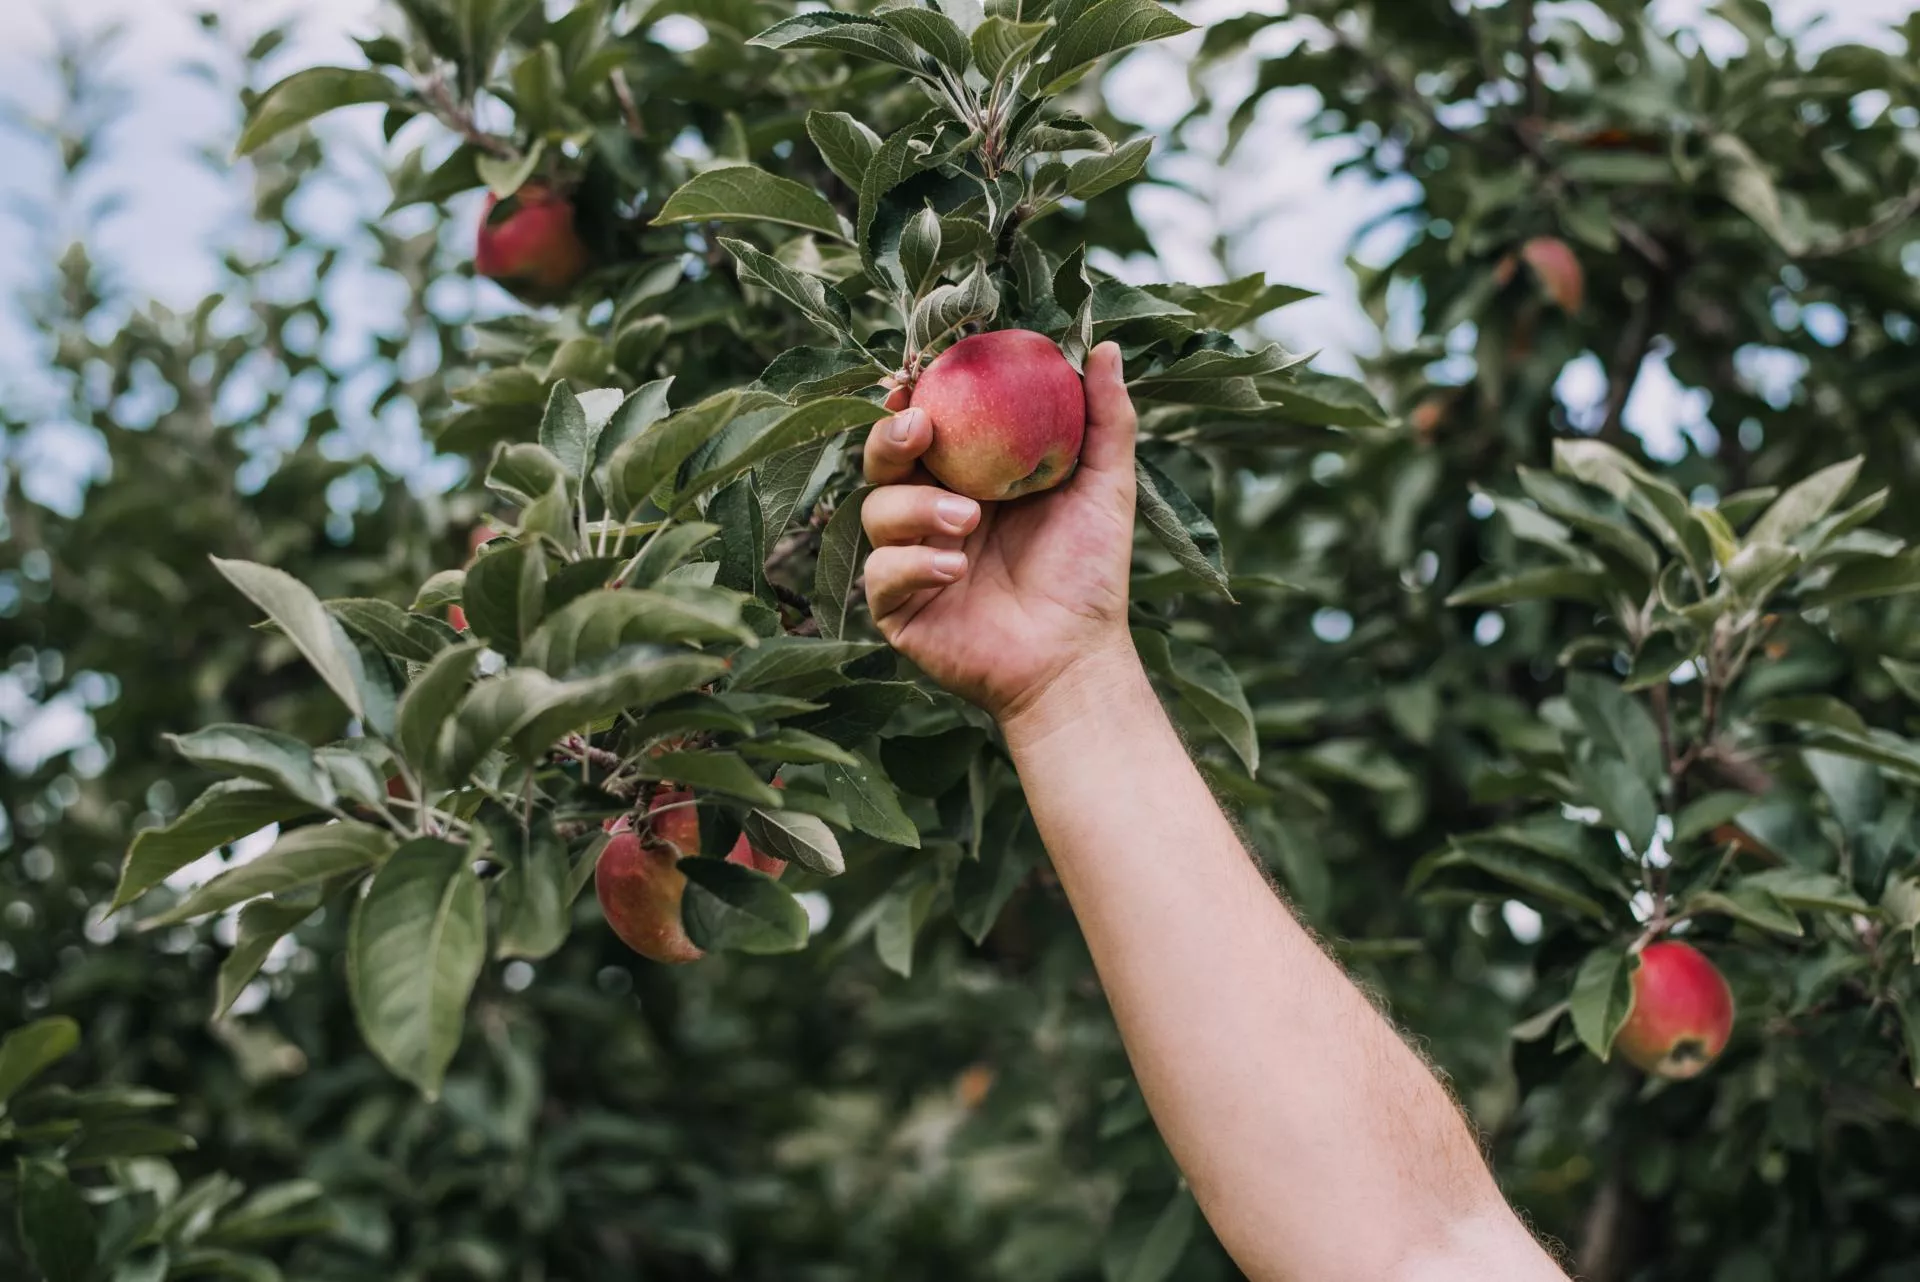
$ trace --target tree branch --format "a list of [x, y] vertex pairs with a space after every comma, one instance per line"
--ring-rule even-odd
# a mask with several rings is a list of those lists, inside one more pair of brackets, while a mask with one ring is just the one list
[[1904, 224], [1920, 210], [1920, 187], [1915, 187], [1886, 211], [1868, 223], [1823, 243], [1808, 248], [1800, 257], [1815, 259], [1839, 256], [1871, 245]]

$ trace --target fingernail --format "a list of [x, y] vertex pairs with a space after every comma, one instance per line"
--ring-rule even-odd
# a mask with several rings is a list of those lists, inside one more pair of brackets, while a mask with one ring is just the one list
[[958, 496], [940, 498], [936, 503], [936, 512], [942, 523], [957, 530], [965, 526], [974, 514], [975, 506], [971, 500]]
[[909, 410], [897, 415], [890, 420], [888, 428], [889, 439], [897, 444], [905, 444], [910, 440], [914, 429], [913, 411]]
[[966, 554], [956, 551], [943, 551], [935, 553], [932, 563], [935, 575], [947, 580], [957, 579], [966, 569]]

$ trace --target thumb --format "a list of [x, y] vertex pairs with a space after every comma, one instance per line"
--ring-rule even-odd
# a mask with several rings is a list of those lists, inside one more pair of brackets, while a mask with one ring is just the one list
[[1107, 340], [1092, 349], [1084, 364], [1084, 382], [1088, 422], [1080, 459], [1081, 470], [1097, 474], [1123, 476], [1130, 488], [1133, 480], [1137, 417], [1124, 382], [1120, 349], [1116, 343]]

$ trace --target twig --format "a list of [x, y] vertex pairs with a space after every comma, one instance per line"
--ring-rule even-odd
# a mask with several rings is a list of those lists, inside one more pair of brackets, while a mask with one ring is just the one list
[[1535, 12], [1534, 0], [1520, 0], [1517, 10], [1520, 32], [1520, 54], [1524, 62], [1527, 109], [1530, 116], [1536, 120], [1544, 118], [1544, 89], [1537, 62], [1538, 49], [1533, 32]]
[[1824, 243], [1813, 246], [1802, 253], [1803, 258], [1824, 258], [1838, 256], [1869, 246], [1901, 226], [1910, 218], [1920, 211], [1920, 187], [1915, 187], [1885, 212], [1864, 225]]
[[463, 137], [470, 144], [499, 158], [519, 159], [520, 153], [509, 141], [480, 129], [473, 116], [470, 106], [455, 102], [442, 76], [437, 72], [418, 84], [419, 90], [430, 106], [436, 118]]
[[610, 74], [610, 81], [619, 104], [627, 131], [635, 140], [643, 140], [647, 137], [645, 128], [623, 68], [615, 67]]
[[1608, 370], [1608, 389], [1603, 420], [1597, 436], [1602, 440], [1619, 445], [1625, 436], [1622, 420], [1627, 402], [1644, 366], [1653, 342], [1652, 306], [1649, 299], [1635, 308], [1632, 321], [1623, 333], [1612, 364]]

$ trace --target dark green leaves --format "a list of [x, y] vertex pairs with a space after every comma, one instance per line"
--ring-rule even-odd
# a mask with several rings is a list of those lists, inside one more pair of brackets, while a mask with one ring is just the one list
[[822, 11], [802, 14], [783, 20], [752, 38], [748, 44], [775, 49], [802, 48], [835, 50], [883, 61], [918, 74], [924, 71], [922, 60], [911, 43], [879, 20], [843, 13]]
[[841, 219], [821, 195], [799, 183], [752, 166], [742, 165], [709, 169], [690, 180], [669, 197], [655, 221], [661, 223], [759, 221], [783, 224], [845, 240]]
[[424, 838], [400, 847], [384, 864], [356, 908], [349, 941], [348, 971], [354, 1007], [365, 1041], [389, 1068], [434, 1098], [460, 1040], [467, 1001], [485, 958], [485, 897], [465, 847]]
[[1045, 81], [1040, 93], [1055, 94], [1079, 78], [1091, 63], [1106, 55], [1140, 43], [1166, 38], [1193, 29], [1193, 25], [1152, 0], [1102, 0], [1079, 14], [1066, 27], [1035, 74]]
[[845, 807], [853, 827], [889, 843], [918, 848], [921, 842], [918, 830], [902, 808], [898, 793], [891, 782], [875, 764], [862, 757], [855, 766], [833, 764], [824, 767], [830, 796]]
[[152, 925], [170, 924], [214, 913], [251, 899], [305, 888], [374, 865], [392, 849], [393, 839], [385, 830], [358, 823], [340, 822], [305, 827], [282, 835], [271, 849], [252, 860], [221, 873], [170, 910], [150, 920]]
[[292, 576], [266, 565], [216, 558], [212, 561], [221, 574], [260, 607], [279, 627], [354, 715], [366, 716], [367, 704], [362, 691], [367, 678], [359, 654], [314, 593]]
[[745, 242], [722, 237], [719, 242], [736, 261], [742, 282], [767, 288], [796, 307], [809, 319], [836, 337], [845, 338], [850, 335], [852, 322], [847, 301], [832, 285], [816, 277], [794, 270]]
[[678, 866], [687, 879], [682, 905], [683, 924], [693, 942], [704, 950], [729, 950], [757, 954], [796, 952], [806, 946], [810, 928], [805, 910], [778, 882], [756, 870], [717, 859], [696, 858], [682, 860]]
[[56, 1016], [41, 1019], [11, 1031], [0, 1042], [0, 1106], [47, 1068], [77, 1047], [79, 1040], [79, 1027], [70, 1017]]
[[1222, 556], [1221, 543], [1215, 524], [1174, 481], [1144, 456], [1136, 458], [1137, 508], [1148, 529], [1184, 569], [1232, 601], [1229, 582]]
[[94, 1216], [78, 1187], [68, 1178], [64, 1169], [52, 1161], [21, 1157], [17, 1169], [18, 1229], [30, 1262], [46, 1282], [91, 1282], [99, 1244], [99, 1234]]
[[867, 167], [880, 142], [878, 136], [864, 124], [846, 113], [813, 111], [806, 117], [806, 129], [829, 168], [855, 192], [859, 191]]
[[1622, 948], [1607, 945], [1588, 954], [1576, 974], [1569, 1009], [1576, 1035], [1598, 1059], [1608, 1060], [1615, 1036], [1632, 1011], [1631, 971], [1637, 962], [1631, 961]]
[[844, 633], [849, 612], [853, 605], [851, 588], [859, 573], [868, 547], [860, 513], [871, 487], [864, 487], [847, 496], [834, 511], [823, 533], [817, 564], [812, 606], [822, 637], [838, 640]]
[[315, 67], [296, 72], [269, 88], [255, 101], [236, 147], [237, 154], [247, 155], [280, 134], [305, 123], [322, 114], [341, 107], [372, 102], [399, 102], [400, 89], [381, 72], [369, 69]]
[[266, 786], [243, 779], [229, 779], [210, 786], [170, 825], [141, 831], [130, 846], [111, 908], [117, 911], [179, 869], [211, 851], [272, 824], [311, 812], [310, 804]]

